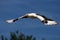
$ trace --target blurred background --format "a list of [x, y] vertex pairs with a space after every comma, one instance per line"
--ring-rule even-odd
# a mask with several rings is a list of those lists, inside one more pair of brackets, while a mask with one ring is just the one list
[[[37, 40], [41, 40], [41, 38], [45, 38], [47, 40], [60, 40], [60, 0], [0, 0], [0, 35], [4, 35], [6, 37], [10, 38], [10, 32], [15, 32], [13, 31], [19, 30], [19, 32], [22, 32], [26, 35], [32, 35], [37, 38], [35, 39]], [[40, 20], [36, 19], [28, 19], [30, 18], [26, 19], [22, 19], [14, 23], [10, 24], [6, 23], [5, 20], [16, 18], [17, 18], [27, 13], [35, 13], [39, 14], [44, 15], [47, 17], [57, 21], [59, 24], [55, 26], [45, 26], [43, 23], [42, 24]]]

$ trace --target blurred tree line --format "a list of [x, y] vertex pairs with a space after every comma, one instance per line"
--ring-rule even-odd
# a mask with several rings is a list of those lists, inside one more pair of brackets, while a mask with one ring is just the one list
[[1, 40], [36, 40], [36, 38], [31, 35], [29, 35], [25, 36], [23, 33], [19, 33], [18, 31], [14, 32], [10, 32], [10, 39], [7, 38], [2, 35], [1, 36]]
[[[27, 36], [22, 33], [20, 33], [17, 31], [15, 32], [10, 32], [10, 39], [8, 39], [8, 38], [3, 36], [2, 34], [1, 36], [1, 40], [36, 40], [36, 38], [31, 35], [27, 35]], [[45, 40], [45, 38], [40, 39], [43, 40]]]

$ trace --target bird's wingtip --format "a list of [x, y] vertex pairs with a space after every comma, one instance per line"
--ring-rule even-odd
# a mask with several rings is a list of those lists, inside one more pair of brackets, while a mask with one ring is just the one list
[[59, 24], [55, 21], [51, 21], [47, 23], [44, 24], [47, 25], [55, 25]]
[[6, 20], [7, 23], [13, 23], [13, 19], [9, 20]]

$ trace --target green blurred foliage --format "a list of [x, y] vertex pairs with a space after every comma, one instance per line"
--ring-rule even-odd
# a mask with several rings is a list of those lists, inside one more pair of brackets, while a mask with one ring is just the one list
[[[25, 36], [23, 33], [19, 33], [19, 31], [15, 31], [17, 32], [10, 32], [10, 39], [9, 40], [36, 40], [36, 38], [31, 35], [29, 35]], [[5, 36], [1, 35], [1, 40], [7, 40], [9, 39], [5, 37], [3, 37]]]

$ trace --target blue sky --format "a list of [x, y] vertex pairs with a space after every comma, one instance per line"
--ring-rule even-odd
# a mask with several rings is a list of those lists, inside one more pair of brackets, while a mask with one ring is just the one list
[[[20, 30], [18, 31], [22, 32], [27, 35], [31, 35], [35, 36], [37, 40], [41, 40], [42, 37], [46, 38], [46, 40], [60, 40], [60, 0], [0, 0], [0, 36], [2, 34], [9, 37], [9, 33], [12, 31], [13, 32], [17, 30]], [[36, 19], [24, 19], [23, 21], [23, 19], [11, 24], [6, 23], [5, 20], [9, 19], [16, 18], [23, 15], [27, 13], [32, 13], [32, 12], [44, 15], [49, 18], [56, 20], [59, 24], [55, 26], [46, 26], [41, 23], [40, 20]]]

